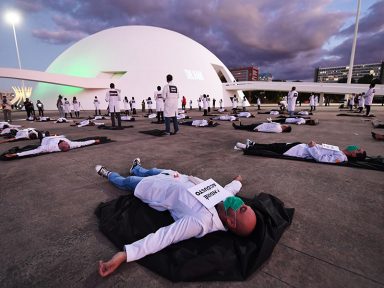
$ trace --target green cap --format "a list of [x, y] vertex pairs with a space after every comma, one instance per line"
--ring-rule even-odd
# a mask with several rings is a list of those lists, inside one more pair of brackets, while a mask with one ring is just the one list
[[358, 146], [354, 145], [350, 145], [346, 147], [347, 152], [348, 151], [352, 151], [350, 152], [358, 150], [360, 148]]

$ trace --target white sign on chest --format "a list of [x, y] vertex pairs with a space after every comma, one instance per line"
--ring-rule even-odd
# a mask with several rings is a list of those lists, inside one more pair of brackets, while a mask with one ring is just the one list
[[205, 181], [188, 189], [189, 192], [201, 203], [207, 208], [209, 209], [215, 206], [216, 204], [233, 195], [212, 179], [209, 179]]

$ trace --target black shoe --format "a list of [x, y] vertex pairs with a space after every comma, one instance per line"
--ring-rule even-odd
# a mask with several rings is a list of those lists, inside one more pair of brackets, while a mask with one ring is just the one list
[[104, 178], [108, 178], [108, 176], [111, 172], [104, 167], [105, 166], [100, 165], [96, 165], [95, 168], [96, 172], [101, 176], [106, 177]]

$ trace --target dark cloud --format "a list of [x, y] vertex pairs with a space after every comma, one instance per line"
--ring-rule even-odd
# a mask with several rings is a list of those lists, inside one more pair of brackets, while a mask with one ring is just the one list
[[[330, 51], [323, 51], [322, 46], [334, 35], [346, 38], [352, 26], [341, 31], [341, 27], [351, 13], [339, 12], [330, 12], [325, 9], [331, 0], [311, 1], [292, 0], [288, 1], [272, 0], [208, 0], [204, 1], [186, 0], [181, 1], [171, 0], [142, 0], [138, 1], [116, 0], [100, 0], [96, 1], [86, 0], [33, 0], [36, 13], [42, 7], [50, 10], [51, 19], [55, 25], [49, 30], [45, 29], [32, 31], [34, 36], [52, 44], [67, 44], [72, 43], [89, 35], [108, 28], [125, 25], [147, 25], [165, 28], [184, 34], [205, 46], [216, 55], [229, 67], [247, 66], [252, 64], [260, 66], [263, 71], [271, 72], [275, 77], [291, 79], [312, 79], [313, 69], [320, 64], [346, 61], [349, 57], [348, 47], [351, 43], [349, 38]], [[383, 0], [370, 7], [368, 15], [362, 17], [358, 50], [361, 54], [358, 59], [372, 59], [380, 56], [382, 50], [373, 48], [380, 42], [379, 35], [367, 34], [373, 31], [383, 31]], [[26, 7], [30, 0], [17, 0]], [[369, 28], [375, 24], [375, 29]], [[325, 54], [327, 58], [321, 58]]]

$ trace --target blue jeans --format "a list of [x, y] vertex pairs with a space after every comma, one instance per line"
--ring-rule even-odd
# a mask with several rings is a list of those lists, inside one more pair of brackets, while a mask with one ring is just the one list
[[170, 133], [170, 119], [173, 119], [174, 133], [177, 133], [178, 129], [179, 131], [177, 117], [175, 116], [173, 117], [165, 117], [165, 123], [166, 133]]
[[111, 172], [108, 177], [109, 182], [110, 182], [115, 186], [120, 189], [125, 190], [134, 191], [137, 185], [144, 177], [156, 175], [160, 174], [164, 169], [156, 169], [158, 168], [146, 169], [144, 168], [139, 165], [136, 165], [132, 170], [133, 176], [124, 177], [119, 174], [115, 172]]

